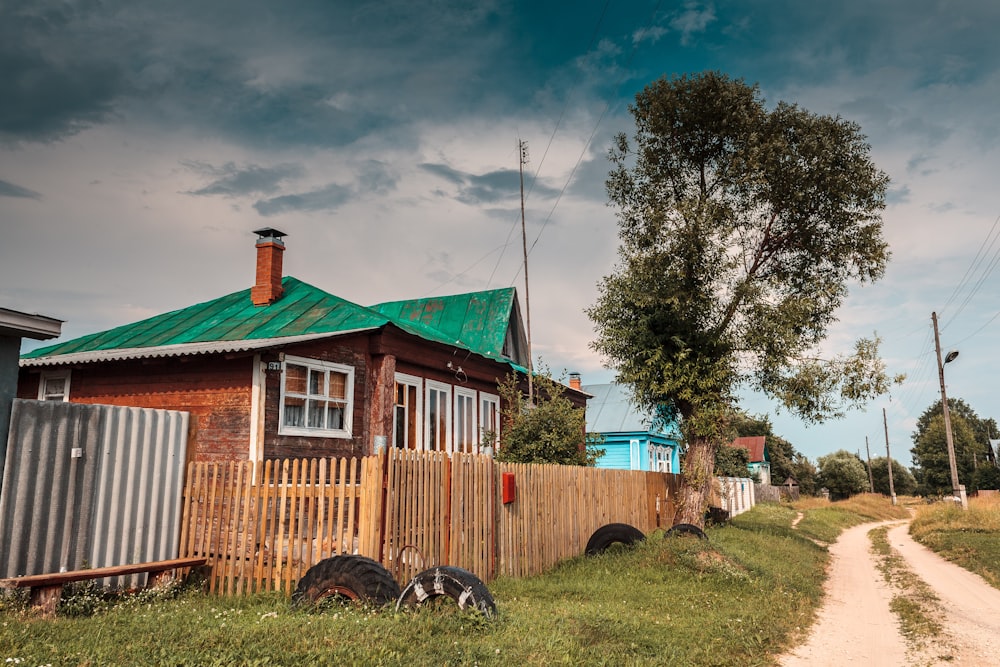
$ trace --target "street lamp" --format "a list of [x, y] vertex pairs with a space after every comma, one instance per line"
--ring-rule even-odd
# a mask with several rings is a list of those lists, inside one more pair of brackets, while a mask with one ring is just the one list
[[960, 500], [964, 510], [968, 508], [967, 500], [964, 488], [959, 484], [949, 410], [946, 393], [944, 377], [944, 365], [955, 360], [960, 353], [956, 350], [950, 351], [942, 361], [936, 312], [931, 314], [934, 328], [936, 350], [944, 420], [951, 477], [954, 497]]

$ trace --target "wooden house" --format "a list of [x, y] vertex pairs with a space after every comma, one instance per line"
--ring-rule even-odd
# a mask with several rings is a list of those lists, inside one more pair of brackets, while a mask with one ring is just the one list
[[[257, 231], [256, 284], [250, 288], [138, 322], [32, 351], [20, 358], [19, 397], [182, 410], [192, 414], [188, 460], [260, 460], [272, 458], [369, 455], [384, 446], [452, 452], [479, 452], [484, 431], [500, 431], [498, 382], [512, 372], [523, 375], [529, 362], [525, 333], [514, 288], [360, 306], [282, 273], [285, 234], [270, 228]], [[586, 394], [567, 388], [567, 395], [577, 406], [585, 406]]]
[[771, 485], [770, 457], [765, 436], [737, 437], [729, 446], [747, 449], [749, 456], [748, 468], [751, 475], [762, 484]]
[[[627, 389], [617, 384], [592, 384], [581, 387], [584, 392], [591, 395], [587, 404], [587, 430], [604, 436], [604, 443], [600, 446], [606, 452], [597, 462], [596, 466], [602, 468], [680, 473], [680, 434], [675, 422], [638, 408]], [[570, 387], [579, 382], [578, 376], [571, 376]]]

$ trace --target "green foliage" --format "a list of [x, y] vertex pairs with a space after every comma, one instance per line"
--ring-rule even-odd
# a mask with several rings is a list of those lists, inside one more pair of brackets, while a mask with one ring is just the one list
[[[918, 492], [924, 495], [952, 494], [951, 471], [947, 447], [947, 440], [941, 404], [939, 400], [930, 406], [918, 419], [917, 430], [913, 435], [914, 446], [911, 451], [918, 481]], [[973, 476], [977, 462], [985, 460], [988, 433], [990, 428], [997, 428], [992, 419], [982, 421], [969, 406], [959, 399], [949, 399], [949, 409], [957, 472], [960, 484], [965, 484], [970, 492], [975, 490]]]
[[[913, 475], [902, 465], [893, 458], [892, 467], [893, 487], [897, 496], [914, 495], [917, 488], [917, 482]], [[872, 476], [874, 483], [874, 492], [886, 495], [890, 495], [887, 461], [886, 457], [876, 457], [871, 460]]]
[[866, 468], [857, 456], [845, 450], [839, 450], [831, 454], [819, 458], [819, 471], [817, 482], [830, 491], [831, 499], [836, 500], [844, 499], [856, 494], [865, 492], [870, 487]]
[[725, 477], [738, 477], [745, 478], [749, 476], [749, 453], [744, 447], [738, 447], [723, 446], [718, 448], [715, 453], [715, 475]]
[[817, 472], [817, 468], [809, 459], [802, 455], [797, 453], [791, 465], [792, 477], [798, 482], [800, 494], [808, 496], [815, 495], [819, 488], [816, 482]]
[[552, 463], [569, 465], [592, 466], [605, 453], [599, 446], [603, 443], [603, 435], [585, 433], [585, 410], [574, 406], [564, 395], [564, 386], [543, 370], [533, 378], [534, 405], [530, 404], [517, 375], [510, 373], [500, 385], [502, 427], [496, 460], [517, 463]]
[[981, 465], [974, 473], [973, 478], [973, 486], [978, 490], [995, 490], [1000, 489], [1000, 469], [991, 464]]
[[[617, 382], [631, 386], [641, 406], [667, 406], [679, 415], [688, 450], [685, 485], [696, 489], [704, 472], [689, 463], [706, 459], [699, 450], [725, 444], [737, 386], [762, 390], [807, 420], [820, 422], [887, 390], [891, 381], [877, 353], [878, 338], [858, 342], [852, 355], [820, 360], [816, 352], [852, 282], [870, 282], [882, 277], [889, 254], [882, 232], [881, 216], [888, 179], [869, 159], [870, 149], [857, 125], [837, 117], [816, 115], [784, 101], [767, 110], [757, 87], [715, 72], [657, 80], [638, 93], [631, 109], [637, 127], [632, 142], [622, 133], [609, 153], [612, 165], [606, 189], [619, 221], [619, 265], [600, 283], [597, 303], [588, 310], [598, 336], [592, 345], [617, 372]], [[697, 517], [702, 507], [683, 508]]]
[[[850, 281], [872, 281], [882, 276], [888, 256], [880, 219], [888, 178], [873, 165], [858, 126], [843, 119], [816, 115], [784, 102], [767, 111], [756, 86], [712, 72], [655, 81], [638, 94], [632, 109], [637, 127], [633, 145], [621, 134], [610, 156], [614, 166], [607, 183], [611, 203], [619, 210], [621, 262], [615, 274], [604, 279], [598, 302], [589, 312], [599, 331], [594, 347], [612, 362], [621, 380], [636, 387], [638, 396], [650, 406], [666, 401], [676, 407], [696, 434], [717, 435], [716, 403], [731, 400], [733, 387], [742, 380], [779, 398], [805, 418], [817, 421], [888, 387], [874, 341], [860, 341], [852, 356], [833, 363], [816, 361], [810, 353], [824, 337]], [[705, 410], [711, 413], [705, 421], [691, 418]]]

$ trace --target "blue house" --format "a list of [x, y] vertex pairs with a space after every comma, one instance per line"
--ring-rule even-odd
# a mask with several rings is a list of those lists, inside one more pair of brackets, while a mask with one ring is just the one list
[[641, 409], [634, 403], [628, 389], [616, 384], [594, 384], [580, 387], [583, 391], [594, 396], [586, 402], [587, 431], [604, 435], [605, 441], [602, 446], [607, 452], [597, 462], [596, 467], [602, 468], [680, 473], [680, 433], [676, 423], [659, 417]]

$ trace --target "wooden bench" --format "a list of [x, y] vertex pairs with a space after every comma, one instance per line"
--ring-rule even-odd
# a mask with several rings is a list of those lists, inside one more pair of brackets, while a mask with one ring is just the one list
[[30, 605], [41, 610], [46, 615], [53, 615], [60, 599], [64, 584], [72, 582], [135, 574], [145, 572], [149, 574], [148, 586], [156, 586], [170, 580], [174, 570], [202, 566], [208, 561], [203, 556], [194, 558], [182, 558], [133, 564], [45, 574], [31, 575], [13, 578], [0, 579], [0, 588], [30, 588]]

